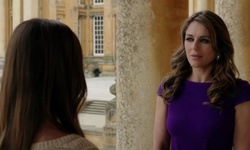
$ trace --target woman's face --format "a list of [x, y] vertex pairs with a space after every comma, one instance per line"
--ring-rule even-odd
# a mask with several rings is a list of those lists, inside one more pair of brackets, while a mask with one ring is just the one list
[[216, 56], [216, 52], [213, 50], [211, 40], [208, 29], [202, 24], [196, 21], [193, 21], [188, 27], [186, 31], [185, 39], [184, 44], [185, 49], [187, 58], [192, 68], [207, 69], [211, 69], [213, 65]]

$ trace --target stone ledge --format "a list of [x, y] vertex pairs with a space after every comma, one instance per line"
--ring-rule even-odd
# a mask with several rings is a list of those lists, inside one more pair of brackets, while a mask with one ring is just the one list
[[81, 125], [81, 127], [83, 131], [85, 134], [94, 135], [102, 136], [103, 134], [103, 128], [98, 128], [94, 126], [91, 126]]

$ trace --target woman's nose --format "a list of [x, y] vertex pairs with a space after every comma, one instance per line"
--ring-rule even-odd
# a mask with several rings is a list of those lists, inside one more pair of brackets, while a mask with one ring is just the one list
[[193, 41], [192, 44], [191, 48], [194, 50], [198, 50], [199, 48], [199, 43], [197, 41]]

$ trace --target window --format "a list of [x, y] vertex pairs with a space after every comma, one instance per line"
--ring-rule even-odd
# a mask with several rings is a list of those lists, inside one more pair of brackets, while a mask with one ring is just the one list
[[104, 0], [94, 0], [94, 5], [99, 5], [104, 3]]
[[103, 41], [104, 37], [103, 33], [104, 29], [103, 31], [104, 26], [103, 25], [104, 21], [103, 16], [94, 16], [93, 19], [93, 39], [94, 37], [93, 41], [94, 45], [93, 43], [94, 56], [103, 56], [104, 52], [104, 45]]
[[81, 4], [82, 3], [81, 0], [78, 0], [78, 4]]

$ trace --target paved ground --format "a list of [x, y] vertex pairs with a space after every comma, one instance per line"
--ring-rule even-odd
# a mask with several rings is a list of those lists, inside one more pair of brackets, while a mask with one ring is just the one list
[[87, 85], [88, 89], [88, 93], [87, 100], [99, 100], [108, 101], [112, 100], [115, 96], [114, 95], [110, 93], [110, 89], [109, 89], [111, 85], [115, 84], [115, 77], [93, 77], [91, 78], [86, 78]]
[[[116, 97], [112, 94], [111, 94], [109, 89], [111, 85], [115, 84], [115, 77], [93, 77], [91, 78], [86, 78], [86, 80], [88, 88], [88, 92], [87, 101], [90, 100], [98, 100], [109, 101]], [[105, 125], [105, 115], [100, 115], [88, 114], [80, 113], [79, 115], [79, 119], [80, 123], [83, 128], [88, 128], [92, 127], [101, 128]]]

